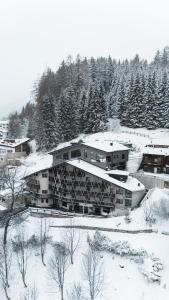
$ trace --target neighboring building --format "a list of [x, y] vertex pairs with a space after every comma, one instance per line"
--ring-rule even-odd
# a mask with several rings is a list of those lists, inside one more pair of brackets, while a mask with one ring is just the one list
[[169, 174], [159, 174], [143, 172], [139, 172], [132, 174], [132, 175], [140, 181], [144, 185], [146, 189], [150, 189], [157, 188], [164, 189], [168, 188], [169, 190]]
[[169, 149], [166, 145], [164, 148], [164, 144], [161, 148], [160, 145], [156, 145], [156, 147], [149, 146], [144, 148], [142, 165], [145, 172], [158, 173], [164, 173], [169, 174]]
[[0, 121], [0, 139], [6, 139], [8, 137], [9, 131], [9, 120], [4, 120], [6, 121]]
[[29, 142], [29, 138], [26, 138], [22, 139], [6, 139], [0, 140], [0, 166], [2, 166], [8, 164], [12, 165], [16, 165], [20, 164], [20, 158], [24, 157], [29, 154], [30, 151], [28, 143]]
[[123, 145], [116, 142], [105, 141], [103, 142], [97, 141], [87, 142], [80, 141], [76, 143], [69, 143], [64, 147], [60, 147], [60, 145], [50, 152], [53, 156], [53, 165], [58, 164], [56, 163], [66, 161], [77, 158], [80, 158], [92, 164], [104, 169], [114, 169], [125, 170], [128, 159], [129, 152], [129, 148]]

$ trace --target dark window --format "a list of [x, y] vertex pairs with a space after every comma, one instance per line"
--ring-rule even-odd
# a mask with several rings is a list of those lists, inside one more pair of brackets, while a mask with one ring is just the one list
[[46, 203], [48, 203], [48, 199], [46, 199]]
[[47, 178], [48, 177], [47, 173], [42, 173], [42, 177], [45, 178]]
[[75, 150], [71, 151], [71, 158], [81, 157], [79, 156], [81, 156], [81, 152], [80, 149]]
[[132, 200], [130, 199], [125, 199], [125, 206], [127, 206], [131, 207], [132, 203]]
[[125, 196], [128, 198], [132, 198], [132, 192], [131, 192], [127, 190], [125, 192]]
[[42, 190], [42, 194], [47, 194], [48, 191], [46, 190]]
[[69, 156], [68, 152], [67, 152], [63, 154], [63, 158], [64, 160], [68, 160], [69, 158]]
[[41, 199], [41, 203], [45, 202], [43, 201], [45, 200]]
[[87, 158], [87, 150], [84, 150], [84, 157]]
[[125, 159], [125, 154], [122, 154], [122, 159]]
[[67, 207], [67, 203], [63, 201], [62, 202], [62, 206]]
[[123, 199], [116, 199], [116, 203], [121, 204], [123, 204]]
[[107, 156], [106, 159], [107, 162], [111, 162], [111, 157], [109, 156]]
[[85, 206], [84, 209], [84, 213], [88, 213], [88, 207]]

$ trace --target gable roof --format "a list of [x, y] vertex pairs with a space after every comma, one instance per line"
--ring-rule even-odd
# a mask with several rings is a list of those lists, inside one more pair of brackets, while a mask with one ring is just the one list
[[24, 144], [24, 143], [29, 141], [31, 139], [27, 138], [22, 138], [24, 139], [14, 139], [14, 142], [10, 142], [10, 139], [4, 139], [0, 140], [0, 146], [8, 147], [13, 148], [14, 148], [22, 144]]
[[87, 142], [82, 141], [72, 142], [67, 142], [59, 144], [58, 146], [49, 152], [49, 154], [53, 154], [53, 153], [58, 151], [61, 150], [73, 147], [74, 146], [84, 146], [99, 150], [105, 152], [109, 153], [119, 151], [129, 151], [130, 149], [122, 144], [117, 142], [111, 141], [107, 141], [93, 140], [95, 141]]
[[143, 154], [155, 155], [168, 156], [169, 156], [169, 148], [159, 148], [149, 147], [145, 147], [143, 151]]

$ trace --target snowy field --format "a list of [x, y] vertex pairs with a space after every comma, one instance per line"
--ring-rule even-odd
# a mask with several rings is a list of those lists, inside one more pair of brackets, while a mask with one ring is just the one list
[[[131, 249], [140, 253], [144, 250], [147, 254], [144, 258], [144, 263], [140, 262], [141, 254], [131, 259], [127, 251], [125, 255], [121, 255], [107, 251], [100, 251], [100, 258], [103, 264], [104, 278], [104, 283], [100, 294], [97, 299], [100, 300], [110, 300], [114, 299], [119, 300], [129, 299], [140, 300], [168, 300], [169, 292], [169, 261], [168, 257], [169, 249], [169, 236], [161, 233], [168, 230], [169, 226], [169, 220], [165, 220], [157, 214], [154, 214], [156, 221], [152, 225], [145, 222], [144, 204], [143, 206], [131, 212], [130, 217], [130, 223], [125, 222], [125, 217], [100, 218], [96, 218], [81, 216], [73, 219], [75, 225], [97, 226], [107, 228], [130, 229], [134, 230], [139, 229], [153, 228], [155, 232], [151, 233], [138, 234], [99, 232], [111, 243], [117, 242], [117, 244], [127, 242]], [[27, 299], [32, 299], [23, 297], [31, 287], [36, 286], [38, 293], [38, 300], [48, 300], [61, 299], [56, 287], [49, 275], [49, 268], [48, 264], [52, 253], [52, 246], [48, 245], [45, 257], [46, 266], [42, 265], [40, 253], [40, 248], [32, 249], [28, 261], [28, 267], [26, 277], [26, 282], [29, 288], [24, 288], [17, 264], [15, 255], [13, 253], [12, 257], [10, 285], [9, 293], [12, 300]], [[84, 278], [82, 265], [83, 255], [88, 249], [87, 237], [88, 233], [93, 238], [95, 231], [87, 230], [80, 230], [80, 241], [74, 256], [74, 265], [70, 265], [66, 273], [65, 282], [65, 300], [68, 300], [67, 294], [72, 288], [74, 283], [80, 283], [83, 289], [85, 299], [89, 299], [87, 286]], [[34, 234], [40, 236], [40, 218], [32, 216], [28, 213], [22, 225], [15, 225], [10, 228], [10, 238], [13, 238], [18, 230], [19, 226], [24, 226], [24, 230], [27, 238]], [[62, 229], [49, 226], [70, 225], [70, 218], [46, 218], [47, 225], [49, 228], [49, 234], [54, 242], [64, 241], [63, 238], [65, 229], [61, 228]], [[150, 204], [153, 200], [157, 205], [164, 196], [169, 203], [168, 191], [164, 191], [161, 198], [161, 191], [156, 189], [147, 203]], [[162, 270], [155, 273], [161, 277], [159, 282], [153, 282], [146, 277], [152, 277], [153, 265], [157, 259], [162, 266]], [[2, 290], [0, 298], [6, 300]]]

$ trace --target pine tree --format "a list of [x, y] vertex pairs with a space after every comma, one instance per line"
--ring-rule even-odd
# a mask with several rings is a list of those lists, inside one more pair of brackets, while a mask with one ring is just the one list
[[106, 130], [107, 116], [107, 114], [105, 113], [106, 105], [104, 97], [103, 99], [102, 91], [103, 93], [102, 88], [100, 84], [93, 81], [90, 84], [88, 92], [88, 105], [86, 114], [88, 122], [87, 122], [85, 130], [85, 133], [93, 133]]
[[79, 126], [77, 118], [77, 108], [75, 105], [75, 98], [74, 93], [72, 87], [68, 88], [61, 94], [59, 103], [58, 112], [58, 128], [59, 136], [61, 141], [68, 141], [78, 136]]
[[84, 89], [81, 93], [80, 97], [79, 106], [78, 114], [79, 116], [79, 132], [81, 133], [85, 132], [86, 125], [88, 121], [87, 118], [87, 97], [86, 92]]

